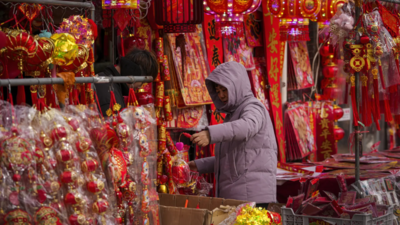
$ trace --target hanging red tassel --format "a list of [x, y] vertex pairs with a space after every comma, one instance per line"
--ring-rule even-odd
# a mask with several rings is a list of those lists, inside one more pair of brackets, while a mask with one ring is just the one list
[[362, 119], [365, 126], [369, 126], [372, 124], [371, 115], [371, 110], [369, 105], [370, 103], [368, 89], [368, 77], [364, 75], [362, 75], [360, 79], [361, 80], [362, 90]]
[[389, 100], [387, 95], [386, 93], [384, 101], [385, 115], [385, 121], [388, 122], [392, 122], [393, 120], [392, 113], [391, 115]]
[[380, 77], [381, 83], [383, 89], [386, 89], [385, 81], [384, 79], [382, 67], [380, 58], [378, 61], [378, 65]]
[[[380, 124], [379, 123], [380, 117], [378, 117], [377, 109], [378, 111], [379, 109], [379, 105], [377, 106], [374, 104], [372, 104], [371, 107], [371, 109], [373, 116], [376, 127], [379, 132], [380, 128]], [[373, 99], [375, 98], [374, 94], [372, 97]], [[376, 102], [374, 100], [372, 101]]]
[[37, 94], [38, 86], [36, 85], [31, 85], [30, 88], [31, 95], [32, 105], [36, 105], [37, 103]]
[[86, 94], [85, 85], [81, 85], [80, 89], [81, 87], [80, 103], [84, 105], [88, 104], [87, 103], [86, 98]]
[[359, 117], [357, 105], [356, 100], [355, 80], [355, 76], [353, 75], [352, 74], [350, 78], [351, 86], [351, 97], [352, 101], [353, 115], [353, 120], [354, 126], [358, 126]]
[[[26, 102], [25, 90], [25, 86], [18, 86], [17, 99], [17, 105], [24, 105]], [[21, 74], [20, 79], [23, 79]]]
[[69, 99], [68, 97], [69, 103], [69, 105], [74, 105], [73, 97], [74, 99], [73, 93], [73, 89], [70, 89], [69, 94]]
[[128, 108], [130, 106], [138, 106], [138, 102], [134, 91], [131, 87], [129, 90], [129, 92], [127, 104]]
[[378, 71], [375, 67], [372, 71], [373, 77], [374, 96], [375, 102], [375, 108], [377, 116], [377, 119], [380, 120], [380, 108], [379, 91], [378, 75]]

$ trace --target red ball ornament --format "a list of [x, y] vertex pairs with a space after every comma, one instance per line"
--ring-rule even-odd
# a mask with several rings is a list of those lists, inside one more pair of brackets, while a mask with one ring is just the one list
[[64, 171], [61, 176], [61, 182], [65, 184], [67, 184], [75, 182], [77, 180], [78, 176], [75, 172], [69, 171]]
[[71, 225], [81, 225], [85, 224], [86, 220], [87, 221], [86, 217], [82, 214], [74, 214], [69, 217], [69, 221]]
[[336, 64], [332, 63], [331, 65], [324, 66], [323, 71], [322, 70], [324, 77], [328, 78], [332, 78], [336, 76], [339, 69], [338, 68]]
[[90, 160], [87, 160], [83, 162], [81, 168], [82, 166], [82, 171], [86, 173], [86, 172], [91, 173], [89, 172], [93, 172], [97, 169], [98, 163], [97, 161], [93, 159], [88, 159]]
[[103, 200], [100, 200], [96, 201], [93, 205], [93, 211], [98, 214], [100, 214], [106, 212], [109, 206], [109, 203], [107, 201]]
[[70, 125], [73, 130], [74, 131], [78, 131], [78, 130], [80, 127], [80, 121], [77, 119], [73, 118], [69, 118], [68, 120], [68, 124]]
[[85, 138], [81, 137], [75, 144], [76, 145], [76, 149], [80, 152], [82, 153], [87, 152], [90, 148], [91, 146], [92, 148], [92, 142], [89, 138]]
[[337, 105], [334, 105], [333, 110], [334, 120], [336, 121], [343, 117], [344, 113], [343, 109]]
[[322, 46], [320, 50], [321, 57], [322, 56], [326, 57], [332, 54], [330, 51], [330, 46], [326, 44]]
[[80, 204], [82, 201], [82, 196], [78, 193], [76, 193], [68, 192], [66, 195], [64, 200], [66, 204], [73, 205]]
[[72, 150], [62, 149], [57, 152], [57, 156], [56, 157], [59, 162], [67, 163], [71, 161], [73, 159], [74, 155]]
[[160, 183], [163, 184], [165, 184], [168, 180], [168, 176], [166, 175], [162, 175], [160, 179]]
[[65, 141], [67, 137], [67, 132], [66, 128], [61, 126], [62, 125], [57, 125], [56, 128], [53, 129], [51, 133], [51, 138], [55, 141]]
[[12, 177], [13, 181], [15, 182], [19, 182], [21, 178], [21, 175], [19, 174], [14, 174]]
[[99, 180], [100, 181], [94, 182], [96, 181], [92, 181], [87, 184], [87, 189], [92, 193], [97, 193], [101, 192], [104, 188], [104, 184], [103, 182]]
[[345, 133], [344, 130], [336, 125], [335, 124], [334, 131], [334, 137], [336, 141], [340, 141], [339, 140], [343, 139]]

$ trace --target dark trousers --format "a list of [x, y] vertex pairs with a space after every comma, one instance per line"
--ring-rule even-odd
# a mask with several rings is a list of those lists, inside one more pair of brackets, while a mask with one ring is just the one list
[[257, 206], [255, 207], [260, 208], [267, 209], [269, 204], [270, 203], [259, 203], [255, 205]]

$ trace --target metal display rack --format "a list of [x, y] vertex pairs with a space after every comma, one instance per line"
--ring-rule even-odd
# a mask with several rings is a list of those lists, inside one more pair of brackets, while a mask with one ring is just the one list
[[90, 10], [90, 17], [93, 21], [95, 18], [95, 7], [91, 1], [84, 2], [70, 1], [50, 0], [2, 0], [0, 2], [7, 3], [34, 3], [46, 5], [57, 6], [73, 7], [80, 8], [86, 8]]
[[[128, 76], [118, 77], [96, 76], [94, 77], [79, 77], [75, 78], [75, 83], [125, 83], [146, 82], [152, 82], [153, 78], [150, 76]], [[23, 79], [0, 79], [0, 86], [22, 86], [37, 85], [60, 84], [64, 84], [64, 80], [61, 78], [25, 78]]]

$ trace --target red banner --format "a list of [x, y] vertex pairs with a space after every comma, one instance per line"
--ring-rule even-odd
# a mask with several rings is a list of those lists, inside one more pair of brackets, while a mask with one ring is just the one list
[[[223, 62], [223, 58], [222, 39], [217, 33], [217, 29], [215, 24], [215, 20], [213, 15], [204, 14], [203, 30], [204, 32], [207, 51], [208, 60], [210, 68], [210, 71], [213, 71], [217, 66]], [[222, 123], [225, 115], [216, 112], [215, 104], [211, 104], [211, 120], [210, 125], [213, 125]]]
[[279, 162], [286, 162], [285, 149], [285, 138], [283, 129], [282, 114], [282, 105], [280, 87], [280, 80], [282, 75], [282, 71], [284, 54], [284, 42], [281, 42], [279, 36], [279, 19], [274, 17], [267, 9], [267, 4], [262, 4], [263, 10], [264, 41], [267, 62], [268, 80], [268, 84], [270, 85], [270, 89], [268, 91], [268, 95], [270, 100], [271, 108], [270, 114], [273, 122], [275, 126], [275, 132], [277, 140], [279, 152]]
[[337, 153], [337, 147], [334, 136], [334, 124], [333, 107], [332, 102], [316, 102], [316, 129], [317, 159], [318, 161], [322, 161], [329, 158], [333, 155]]

